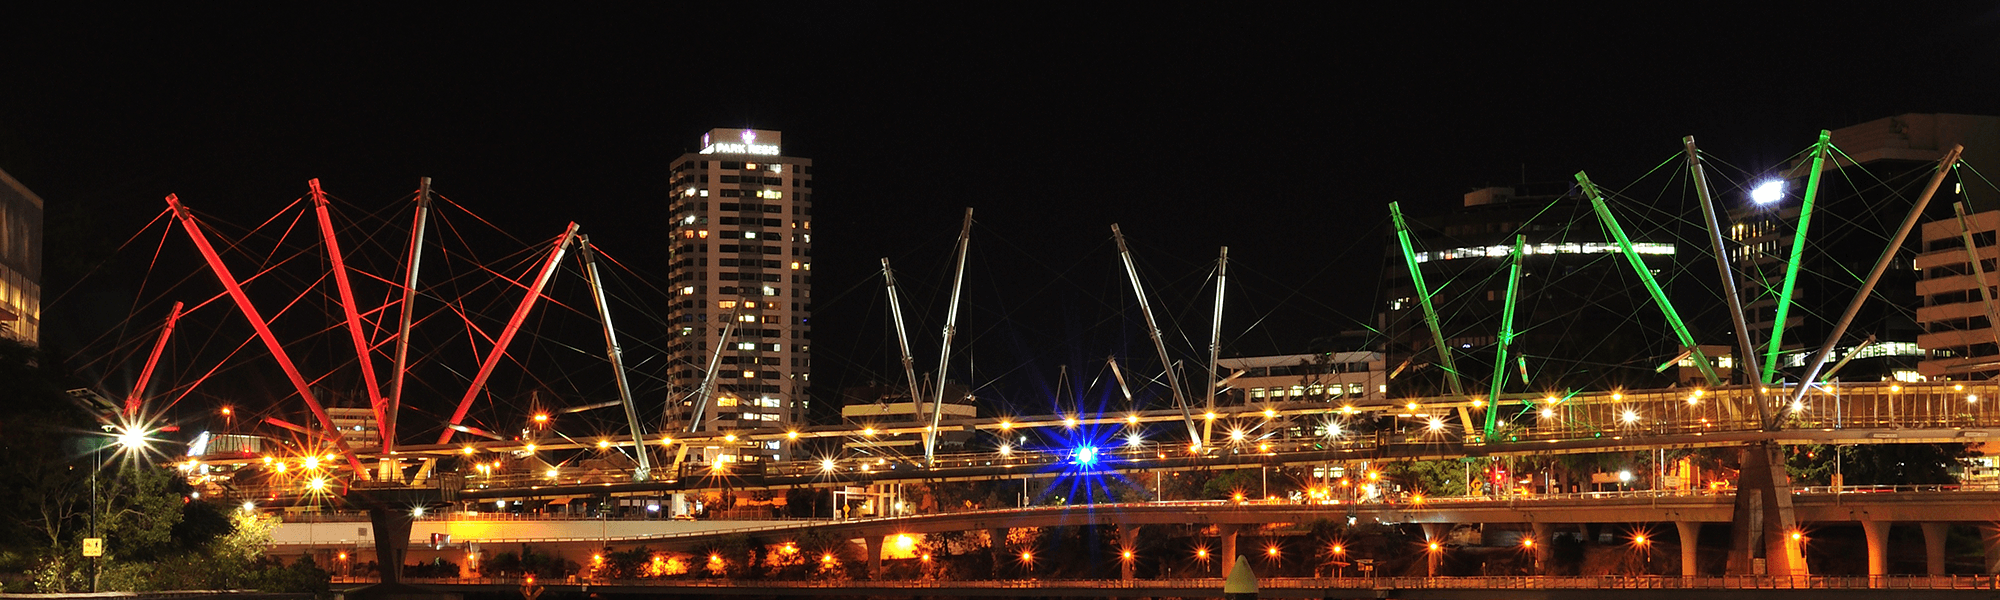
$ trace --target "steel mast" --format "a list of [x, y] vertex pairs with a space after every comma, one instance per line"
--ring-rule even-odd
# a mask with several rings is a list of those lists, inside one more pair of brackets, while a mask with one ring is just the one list
[[[1205, 414], [1214, 413], [1216, 406], [1216, 396], [1219, 385], [1218, 372], [1220, 331], [1225, 296], [1228, 247], [1222, 246], [1217, 263], [1218, 272], [1210, 341], [1207, 379], [1205, 383]], [[1206, 447], [1212, 434], [1213, 419], [1204, 419], [1201, 442]]]
[[[1821, 168], [1829, 146], [1830, 132], [1823, 129], [1813, 147], [1812, 171], [1808, 174], [1808, 183], [1802, 206], [1798, 228], [1795, 233], [1780, 293], [1776, 299], [1777, 306], [1770, 340], [1765, 353], [1761, 382], [1766, 385], [1774, 383], [1778, 353], [1782, 346], [1782, 335], [1787, 318], [1801, 260], [1805, 247], [1805, 240], [1821, 175]], [[1801, 379], [1801, 384], [1809, 383], [1810, 379]]]
[[[1424, 279], [1415, 256], [1407, 225], [1397, 202], [1391, 202], [1389, 206], [1399, 242], [1429, 329], [1452, 395], [1459, 397], [1466, 396], [1449, 347], [1443, 339], [1440, 323]], [[1464, 423], [1468, 430], [1472, 424]]]
[[644, 442], [644, 437], [626, 373], [622, 363], [622, 349], [618, 341], [596, 262], [596, 253], [586, 234], [578, 239], [579, 251], [592, 292], [593, 299], [600, 316], [606, 341], [606, 354], [613, 368], [615, 381], [631, 432], [638, 466], [633, 479], [640, 482], [649, 481], [651, 468], [649, 454]]
[[[1792, 398], [1792, 402], [1800, 402], [1810, 386], [1805, 383], [1813, 381], [1833, 349], [1845, 332], [1903, 244], [1947, 174], [1957, 162], [1963, 150], [1962, 145], [1955, 145], [1940, 159], [1936, 172], [1878, 259], [1862, 286], [1837, 323], [1832, 333], [1809, 361]], [[1766, 422], [1766, 428], [1775, 428], [1776, 422]]]
[[1167, 379], [1174, 401], [1183, 413], [1185, 423], [1190, 439], [1205, 448], [1205, 441], [1199, 434], [1194, 425], [1192, 416], [1180, 382], [1173, 372], [1173, 363], [1166, 349], [1160, 332], [1139, 278], [1128, 248], [1119, 226], [1114, 223], [1111, 227], [1122, 260], [1134, 289], [1151, 338], [1162, 361], [1163, 375]]
[[[957, 241], [957, 260], [946, 324], [943, 330], [943, 340], [933, 393], [930, 424], [925, 431], [925, 465], [929, 466], [933, 464], [938, 428], [940, 424], [947, 369], [952, 349], [952, 341], [955, 335], [958, 310], [973, 214], [973, 208], [966, 207], [961, 233]], [[920, 400], [912, 399], [919, 404], [915, 408], [921, 409]]]
[[1603, 199], [1601, 194], [1585, 173], [1580, 171], [1575, 176], [1600, 219], [1619, 245], [1623, 254], [1655, 302], [1661, 308], [1668, 323], [1676, 333], [1682, 345], [1689, 349], [1710, 386], [1722, 385], [1707, 357], [1696, 342], [1663, 290], [1656, 281]]
[[[1752, 377], [1761, 377], [1754, 342], [1751, 338], [1735, 277], [1731, 268], [1719, 221], [1705, 174], [1705, 170], [1693, 137], [1687, 136], [1683, 139], [1689, 164], [1708, 231], [1713, 254], [1722, 280], [1725, 299], [1730, 312], [1741, 355], [1736, 368]], [[1759, 385], [1756, 392], [1760, 420], [1768, 419], [1768, 402], [1765, 397], [1764, 386]]]
[[[431, 177], [421, 177], [408, 253], [408, 270], [405, 280], [397, 340], [395, 364], [387, 413], [388, 420], [381, 424], [384, 444], [392, 444], [396, 438], [396, 420], [402, 397], [407, 366], [407, 360], [422, 249], [431, 197]], [[385, 453], [393, 449], [384, 447]]]
[[1508, 283], [1496, 347], [1496, 353], [1482, 430], [1482, 438], [1490, 440], [1496, 428], [1502, 391], [1504, 387], [1507, 352], [1515, 333], [1513, 326], [1518, 293], [1518, 288], [1524, 252], [1525, 236], [1517, 234], [1511, 258]]
[[909, 396], [913, 404], [913, 414], [919, 419], [923, 418], [921, 398], [923, 394], [918, 384], [902, 311], [897, 293], [897, 289], [889, 259], [885, 256], [881, 261], [886, 289], [899, 344], [901, 361], [909, 387]]
[[152, 375], [155, 371], [158, 361], [184, 307], [183, 302], [175, 302], [172, 307], [153, 348], [133, 388], [125, 400], [123, 413], [126, 420], [133, 420], [138, 418], [144, 402], [144, 395]]

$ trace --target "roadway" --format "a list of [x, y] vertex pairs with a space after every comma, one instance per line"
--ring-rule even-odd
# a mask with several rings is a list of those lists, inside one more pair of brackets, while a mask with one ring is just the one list
[[[607, 545], [643, 544], [658, 550], [693, 550], [731, 536], [747, 534], [775, 543], [815, 530], [850, 539], [956, 531], [1114, 524], [1149, 525], [1204, 523], [1223, 525], [1255, 525], [1352, 518], [1362, 522], [1437, 524], [1479, 523], [1570, 524], [1617, 523], [1726, 523], [1732, 520], [1734, 495], [1639, 491], [1515, 497], [1502, 499], [1441, 498], [1415, 503], [1303, 504], [1284, 502], [1189, 501], [1029, 507], [845, 520], [695, 521], [510, 520], [506, 519], [438, 518], [419, 520], [412, 530], [412, 547], [429, 542], [431, 532], [450, 535], [455, 545], [481, 544], [490, 547], [517, 544], [533, 544], [584, 552]], [[1796, 513], [1800, 523], [1885, 522], [2000, 522], [2000, 490], [1913, 491], [1866, 493], [1825, 489], [1793, 495]], [[337, 548], [374, 543], [353, 522], [286, 523], [273, 533], [275, 548]]]
[[[1948, 599], [1993, 598], [2000, 593], [1994, 576], [1772, 577], [1655, 577], [1601, 576], [1593, 577], [1297, 578], [1266, 578], [1259, 581], [1259, 597], [1352, 600], [1387, 598], [1410, 600], [1600, 600], [1607, 591], [1627, 600], [1682, 600], [1693, 595], [1718, 600], [1851, 598]], [[1222, 597], [1222, 579], [1167, 580], [749, 581], [668, 579], [619, 581], [539, 582], [535, 587], [564, 594], [732, 596], [981, 597], [1193, 598]], [[409, 583], [441, 591], [465, 593], [510, 594], [523, 592], [523, 580], [516, 578], [414, 580]], [[336, 581], [336, 587], [371, 582], [367, 579], [345, 578]]]

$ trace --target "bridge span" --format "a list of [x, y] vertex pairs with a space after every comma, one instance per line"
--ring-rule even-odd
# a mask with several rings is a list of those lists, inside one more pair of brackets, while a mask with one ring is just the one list
[[[411, 558], [450, 557], [485, 548], [505, 548], [528, 544], [561, 554], [585, 556], [608, 547], [643, 545], [656, 550], [693, 552], [745, 534], [764, 544], [781, 546], [810, 532], [862, 541], [872, 572], [879, 572], [885, 549], [896, 536], [959, 531], [998, 532], [1018, 528], [1115, 525], [1125, 548], [1133, 547], [1140, 527], [1195, 524], [1214, 525], [1221, 572], [1226, 572], [1236, 555], [1238, 534], [1266, 524], [1309, 524], [1322, 520], [1377, 524], [1417, 524], [1429, 540], [1442, 541], [1453, 524], [1476, 524], [1517, 533], [1522, 539], [1550, 541], [1556, 529], [1596, 524], [1671, 525], [1678, 531], [1684, 576], [1698, 576], [1696, 552], [1705, 525], [1733, 522], [1735, 495], [1641, 491], [1502, 498], [1442, 498], [1400, 503], [1323, 503], [1191, 501], [1050, 506], [846, 520], [731, 521], [727, 522], [440, 518], [418, 520], [411, 531]], [[1825, 488], [1794, 494], [1792, 503], [1800, 529], [1787, 532], [1802, 556], [1813, 528], [1833, 524], [1861, 524], [1867, 536], [1870, 576], [1888, 574], [1888, 533], [1895, 524], [1918, 524], [1924, 532], [1928, 572], [1944, 574], [1946, 524], [1975, 523], [1992, 530], [1985, 537], [1988, 572], [2000, 573], [2000, 490], [1932, 489], [1883, 490], [1875, 494]], [[274, 539], [277, 552], [352, 550], [358, 559], [374, 541], [365, 522], [351, 521], [289, 523], [280, 527]], [[449, 548], [431, 545], [438, 535], [450, 540]], [[1548, 543], [1534, 550], [1546, 559]]]
[[[1915, 600], [1992, 598], [2000, 587], [1993, 576], [1785, 577], [1563, 577], [1261, 578], [1258, 597], [1339, 600], [1600, 600], [1607, 591], [1632, 600], [1682, 600], [1693, 594], [1717, 600], [1820, 599], [1874, 599], [1887, 594]], [[1222, 597], [1222, 579], [1102, 580], [809, 581], [641, 580], [532, 582], [518, 578], [475, 578], [467, 579], [418, 579], [411, 583], [442, 591], [508, 594], [530, 588], [564, 593], [614, 595], [789, 596], [923, 597], [1186, 598]], [[374, 583], [372, 579], [338, 578], [335, 586]]]

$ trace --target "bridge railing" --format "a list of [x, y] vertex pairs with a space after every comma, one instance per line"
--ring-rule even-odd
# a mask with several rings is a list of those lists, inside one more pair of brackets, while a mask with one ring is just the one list
[[[1682, 577], [1645, 575], [1604, 575], [1592, 576], [1359, 577], [1317, 578], [1262, 578], [1257, 583], [1265, 589], [1663, 589], [1832, 590], [1853, 589], [1890, 590], [2000, 590], [2000, 577], [1987, 575], [1781, 576], [1716, 576]], [[537, 578], [534, 583], [541, 586], [581, 585], [680, 588], [844, 588], [949, 589], [953, 588], [1010, 589], [1220, 589], [1222, 578], [1109, 580], [1103, 579], [948, 580], [745, 580], [670, 578], [617, 580], [571, 576], [560, 579]], [[407, 583], [436, 586], [521, 586], [529, 583], [525, 577], [406, 578]], [[331, 583], [344, 585], [374, 583], [378, 578], [365, 576], [336, 576]]]

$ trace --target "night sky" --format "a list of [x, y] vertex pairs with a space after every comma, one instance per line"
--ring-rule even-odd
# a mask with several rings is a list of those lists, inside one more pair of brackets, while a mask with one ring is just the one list
[[550, 238], [572, 219], [635, 269], [664, 272], [665, 166], [712, 127], [781, 129], [787, 154], [815, 159], [816, 375], [821, 385], [899, 378], [877, 273], [880, 256], [895, 261], [915, 314], [918, 363], [934, 362], [960, 211], [977, 209], [962, 329], [975, 383], [1008, 378], [1053, 379], [1056, 364], [1089, 375], [1113, 352], [1154, 363], [1108, 230], [1122, 223], [1179, 350], [1192, 357], [1208, 336], [1207, 276], [1218, 246], [1229, 245], [1233, 263], [1224, 355], [1301, 351], [1311, 339], [1360, 328], [1375, 305], [1389, 201], [1419, 215], [1447, 210], [1484, 185], [1560, 181], [1585, 168], [1600, 182], [1626, 182], [1680, 150], [1679, 137], [1695, 134], [1706, 151], [1749, 169], [1765, 169], [1813, 141], [1814, 132], [1908, 112], [2000, 113], [1993, 78], [2000, 70], [2000, 11], [1978, 3], [1785, 10], [1723, 5], [1541, 14], [1433, 6], [1137, 4], [1114, 7], [849, 3], [671, 4], [636, 11], [347, 8], [274, 13], [207, 7], [145, 14], [106, 9], [43, 15], [11, 9], [0, 49], [0, 165], [49, 202], [48, 274], [45, 342], [85, 354], [126, 303], [88, 299], [123, 292], [98, 278], [73, 291], [82, 257], [134, 235], [171, 192], [213, 219], [254, 224], [303, 194], [314, 176], [342, 200], [372, 210], [396, 204], [429, 175], [439, 191], [525, 241]]

